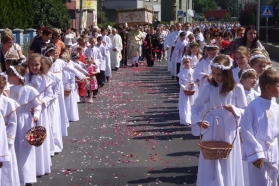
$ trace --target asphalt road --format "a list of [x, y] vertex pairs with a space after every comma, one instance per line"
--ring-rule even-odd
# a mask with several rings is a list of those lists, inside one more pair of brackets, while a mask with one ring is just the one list
[[172, 79], [167, 71], [166, 62], [158, 63], [152, 68], [142, 65], [137, 68], [122, 68], [113, 74], [112, 80], [101, 89], [99, 94], [92, 104], [85, 103], [79, 104], [80, 121], [71, 123], [69, 129], [69, 136], [63, 138], [64, 146], [63, 152], [52, 158], [52, 173], [37, 179], [35, 186], [87, 186], [91, 185], [98, 186], [126, 186], [130, 185], [143, 186], [163, 185], [167, 186], [178, 185], [195, 185], [199, 152], [198, 142], [198, 138], [192, 136], [190, 127], [180, 125], [177, 104], [179, 88], [175, 80]]

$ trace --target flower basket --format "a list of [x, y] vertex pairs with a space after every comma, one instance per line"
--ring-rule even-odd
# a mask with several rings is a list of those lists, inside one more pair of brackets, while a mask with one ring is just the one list
[[190, 96], [194, 95], [195, 91], [193, 90], [184, 90], [184, 94], [188, 96]]
[[[211, 160], [226, 159], [227, 159], [233, 147], [237, 134], [237, 120], [236, 116], [234, 116], [235, 118], [236, 126], [236, 130], [234, 139], [231, 144], [227, 142], [223, 141], [202, 141], [202, 136], [201, 132], [202, 130], [200, 128], [200, 140], [199, 145], [203, 155], [205, 159]], [[203, 118], [203, 122], [204, 122], [206, 117], [209, 113], [215, 109], [222, 107], [223, 106], [217, 106], [210, 109], [210, 110], [206, 112], [205, 116]]]
[[71, 94], [71, 90], [64, 90], [64, 96], [69, 96]]
[[27, 131], [26, 135], [26, 139], [29, 143], [29, 144], [34, 146], [37, 147], [41, 146], [45, 140], [47, 136], [46, 130], [45, 127], [41, 126], [37, 126], [37, 122], [35, 127], [33, 127]]

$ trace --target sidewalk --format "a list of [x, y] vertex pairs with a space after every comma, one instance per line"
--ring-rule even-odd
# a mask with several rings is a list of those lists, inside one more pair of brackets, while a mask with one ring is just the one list
[[110, 186], [114, 185], [121, 186], [152, 186], [156, 185], [169, 186], [186, 185], [195, 186], [199, 153], [198, 138], [191, 135], [191, 127], [180, 125], [177, 107], [179, 88], [175, 80], [173, 80], [167, 71], [166, 62], [158, 63], [152, 68], [141, 65], [137, 68], [120, 68], [117, 72], [113, 72], [113, 77], [110, 83], [105, 85], [100, 91], [99, 96], [95, 99], [93, 104], [79, 104], [80, 121], [71, 123], [69, 129], [69, 136], [63, 138], [64, 148], [62, 153], [52, 158], [52, 174], [38, 178], [38, 182], [33, 186], [89, 186], [93, 185], [100, 186]]

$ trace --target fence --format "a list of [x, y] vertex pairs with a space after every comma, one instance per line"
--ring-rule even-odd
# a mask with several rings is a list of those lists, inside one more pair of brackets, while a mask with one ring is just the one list
[[[23, 47], [24, 46], [28, 45], [32, 39], [36, 36], [36, 30], [31, 28], [25, 30], [19, 29], [14, 29], [12, 30], [14, 37], [14, 42], [18, 43], [19, 45]], [[5, 29], [0, 29], [0, 38], [2, 34], [4, 30]]]

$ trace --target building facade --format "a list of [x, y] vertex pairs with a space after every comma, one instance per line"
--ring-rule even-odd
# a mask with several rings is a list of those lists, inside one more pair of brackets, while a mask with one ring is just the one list
[[[194, 12], [193, 9], [193, 0], [161, 0], [161, 2], [162, 18], [161, 16], [162, 21], [169, 22], [182, 22], [180, 23], [192, 22], [192, 16]], [[184, 18], [184, 14], [181, 14], [185, 12], [185, 16], [186, 15]]]

